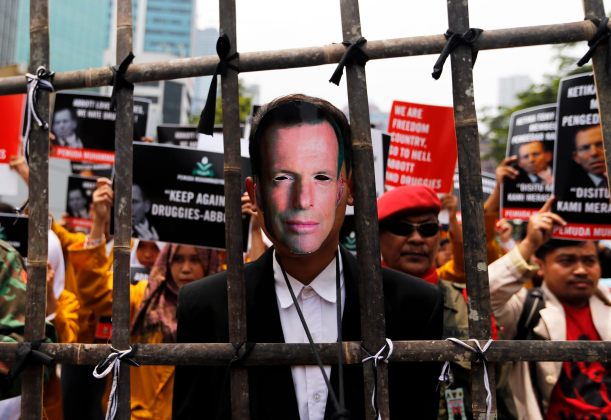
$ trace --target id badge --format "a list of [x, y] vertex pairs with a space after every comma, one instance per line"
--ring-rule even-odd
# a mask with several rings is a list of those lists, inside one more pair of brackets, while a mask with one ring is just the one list
[[107, 342], [112, 336], [112, 328], [111, 317], [100, 317], [97, 324], [95, 332], [95, 340], [101, 340]]
[[468, 420], [465, 413], [464, 396], [463, 388], [459, 387], [454, 389], [445, 389], [445, 397], [447, 405], [448, 418], [454, 420]]

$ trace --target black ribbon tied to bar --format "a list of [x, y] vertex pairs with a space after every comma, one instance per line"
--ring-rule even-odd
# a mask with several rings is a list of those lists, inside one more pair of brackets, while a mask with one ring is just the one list
[[444, 35], [447, 41], [434, 66], [432, 76], [435, 80], [439, 79], [442, 73], [445, 62], [448, 57], [455, 48], [460, 45], [466, 45], [471, 46], [472, 52], [472, 65], [474, 65], [476, 60], [478, 51], [473, 48], [473, 44], [479, 37], [484, 30], [477, 28], [470, 28], [462, 34], [452, 32], [448, 29]]
[[203, 134], [212, 135], [214, 127], [216, 104], [217, 80], [217, 75], [226, 76], [227, 69], [231, 69], [239, 73], [239, 67], [229, 62], [235, 59], [239, 59], [239, 55], [237, 52], [233, 54], [229, 55], [231, 48], [231, 44], [229, 38], [226, 34], [222, 34], [217, 40], [216, 49], [219, 60], [212, 78], [204, 108], [201, 113], [197, 131]]
[[341, 80], [345, 66], [357, 63], [356, 64], [364, 66], [369, 59], [366, 53], [362, 50], [362, 46], [367, 42], [365, 38], [362, 37], [353, 43], [347, 42], [343, 42], [342, 44], [347, 47], [334, 72], [329, 80], [329, 82], [333, 83], [338, 86]]
[[[608, 27], [609, 19], [607, 16], [602, 19], [591, 19], [590, 21], [597, 26], [597, 30], [593, 38], [588, 43], [589, 48], [582, 58], [577, 62], [577, 66], [581, 67], [587, 63], [590, 60], [598, 46], [611, 38], [611, 31]], [[608, 51], [607, 56], [606, 69], [608, 74], [611, 73], [611, 42], [607, 42]]]
[[16, 377], [20, 374], [27, 365], [36, 363], [48, 366], [53, 362], [53, 357], [39, 350], [40, 346], [46, 339], [41, 339], [30, 342], [23, 342], [18, 345], [16, 352], [16, 359], [15, 363], [10, 370], [7, 379], [7, 383], [12, 383]]
[[134, 54], [130, 51], [126, 57], [122, 61], [118, 66], [112, 66], [111, 69], [113, 73], [113, 81], [112, 79], [113, 88], [111, 96], [111, 109], [116, 112], [117, 103], [117, 99], [116, 97], [118, 89], [133, 89], [134, 85], [125, 78], [125, 74], [128, 68], [135, 58]]

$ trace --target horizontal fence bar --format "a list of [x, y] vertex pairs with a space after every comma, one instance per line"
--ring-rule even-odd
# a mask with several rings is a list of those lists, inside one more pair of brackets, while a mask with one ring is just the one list
[[[588, 21], [570, 23], [489, 30], [483, 32], [474, 47], [479, 50], [486, 50], [583, 41], [591, 39], [596, 31], [595, 25]], [[338, 63], [346, 49], [341, 43], [323, 46], [269, 51], [240, 53], [239, 64], [240, 72], [249, 72], [306, 67]], [[180, 59], [131, 65], [126, 74], [126, 80], [135, 83], [213, 75], [219, 58], [215, 55], [202, 57]], [[436, 54], [440, 53], [446, 42], [444, 35], [431, 35], [370, 41], [362, 48], [371, 60]], [[56, 90], [74, 89], [112, 85], [112, 72], [110, 67], [104, 67], [56, 73], [54, 83]], [[0, 95], [19, 93], [25, 93], [25, 80], [23, 76], [0, 78]]]
[[[492, 343], [486, 355], [489, 362], [528, 361], [599, 361], [603, 363], [611, 361], [611, 341], [548, 341], [540, 340], [524, 341], [500, 340]], [[235, 357], [235, 349], [231, 343], [201, 343], [183, 344], [136, 344], [135, 360], [147, 365], [226, 365]], [[445, 361], [473, 361], [474, 353], [445, 340], [433, 341], [393, 341], [394, 349], [390, 358], [390, 362]], [[309, 344], [293, 343], [257, 343], [243, 364], [247, 366], [274, 365], [312, 365], [316, 364]], [[102, 344], [63, 344], [50, 343], [41, 345], [40, 350], [54, 357], [57, 363], [92, 365], [105, 358], [110, 352], [109, 346]], [[366, 354], [362, 351], [361, 342], [343, 342], [344, 359], [346, 364], [359, 364]], [[321, 343], [317, 345], [323, 364], [335, 364], [337, 360], [337, 343]], [[9, 362], [14, 361], [17, 347], [23, 344], [11, 343], [0, 343], [0, 360]], [[465, 341], [469, 346], [474, 343]]]

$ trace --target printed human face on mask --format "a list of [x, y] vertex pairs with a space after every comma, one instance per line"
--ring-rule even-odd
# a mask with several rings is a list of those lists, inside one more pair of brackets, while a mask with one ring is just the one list
[[338, 174], [338, 141], [333, 128], [327, 121], [313, 124], [307, 123], [268, 130], [269, 135], [262, 146], [262, 159], [264, 163], [260, 179], [257, 184], [258, 204], [262, 209], [267, 231], [274, 241], [296, 254], [309, 254], [318, 250], [329, 235], [334, 225], [336, 209], [343, 192], [343, 180]]

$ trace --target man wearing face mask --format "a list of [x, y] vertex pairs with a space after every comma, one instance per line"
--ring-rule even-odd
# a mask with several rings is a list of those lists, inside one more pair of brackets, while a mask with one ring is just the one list
[[[351, 153], [350, 130], [345, 116], [328, 102], [303, 95], [291, 95], [279, 98], [262, 107], [254, 120], [250, 137], [250, 154], [254, 176], [245, 181], [252, 204], [274, 246], [256, 261], [244, 268], [247, 317], [247, 341], [257, 343], [307, 343], [306, 326], [316, 343], [337, 342], [339, 322], [342, 328], [341, 340], [361, 341], [356, 259], [339, 246], [339, 234], [347, 204], [351, 205]], [[338, 407], [335, 403], [339, 383], [337, 366], [323, 366], [333, 390], [328, 390], [319, 366], [274, 366], [249, 368], [250, 408], [252, 418], [271, 419], [324, 419], [348, 412], [350, 419], [364, 419], [366, 402], [364, 397], [362, 365], [343, 366], [343, 381], [345, 388], [345, 404]], [[441, 335], [441, 299], [435, 288], [418, 279], [383, 269], [387, 337], [393, 340], [438, 339]], [[228, 342], [226, 274], [220, 274], [186, 286], [180, 291], [178, 307], [178, 342]], [[177, 367], [173, 408], [174, 419], [202, 418], [202, 407], [206, 418], [230, 418], [228, 382], [224, 382], [225, 367], [186, 367]], [[389, 368], [390, 412], [394, 418], [436, 419], [437, 411], [436, 377], [440, 367], [432, 363], [391, 364]], [[305, 325], [300, 320], [297, 308], [302, 311]], [[341, 320], [337, 319], [340, 304]]]

